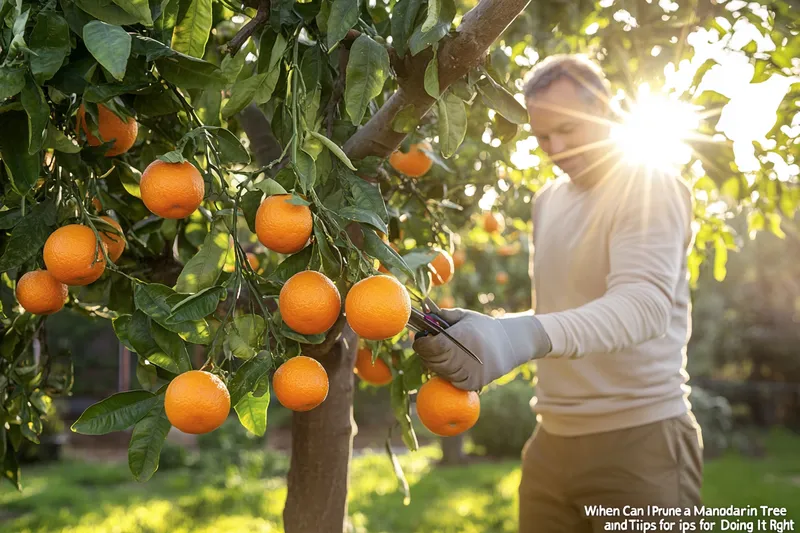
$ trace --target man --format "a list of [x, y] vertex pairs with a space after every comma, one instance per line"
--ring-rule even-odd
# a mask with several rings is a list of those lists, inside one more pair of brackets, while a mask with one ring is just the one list
[[[526, 84], [525, 95], [532, 131], [542, 149], [566, 173], [539, 190], [533, 203], [533, 311], [496, 318], [463, 309], [445, 310], [442, 317], [453, 325], [448, 332], [481, 357], [482, 366], [441, 335], [418, 338], [413, 346], [431, 370], [465, 390], [477, 390], [526, 362], [536, 360], [538, 385], [531, 405], [537, 413], [538, 427], [523, 449], [519, 523], [522, 533], [598, 532], [609, 518], [587, 516], [587, 506], [601, 506], [621, 514], [626, 506], [645, 509], [650, 505], [673, 509], [701, 505], [702, 445], [699, 429], [689, 407], [685, 352], [690, 333], [690, 308], [685, 259], [692, 243], [692, 203], [690, 191], [682, 181], [658, 170], [632, 166], [614, 148], [611, 135], [615, 117], [609, 86], [599, 68], [580, 56], [555, 56], [537, 65]], [[612, 519], [643, 518], [658, 524], [660, 517], [625, 516]]]

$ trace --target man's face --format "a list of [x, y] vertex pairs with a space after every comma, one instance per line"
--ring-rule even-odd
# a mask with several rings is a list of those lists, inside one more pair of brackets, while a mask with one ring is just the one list
[[599, 101], [590, 104], [575, 83], [568, 79], [559, 79], [527, 101], [532, 131], [543, 151], [574, 181], [585, 181], [594, 169], [599, 169], [601, 165], [593, 165], [608, 154], [612, 148], [609, 142], [610, 127], [606, 119], [605, 106]]

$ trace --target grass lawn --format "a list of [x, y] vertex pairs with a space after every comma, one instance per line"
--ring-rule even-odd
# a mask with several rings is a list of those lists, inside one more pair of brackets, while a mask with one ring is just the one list
[[[18, 493], [8, 483], [0, 488], [0, 531], [23, 533], [191, 533], [282, 532], [281, 512], [287, 492], [282, 477], [249, 482], [230, 474], [222, 484], [207, 484], [202, 474], [185, 469], [159, 472], [145, 485], [132, 481], [127, 465], [86, 463], [67, 461], [54, 465], [23, 470], [24, 492]], [[404, 455], [400, 459], [411, 486], [412, 501], [406, 506], [387, 457], [381, 453], [357, 457], [352, 464], [350, 510], [355, 532], [384, 533], [457, 533], [516, 532], [517, 492], [520, 475], [518, 461], [484, 462], [461, 467], [435, 467], [440, 452], [437, 447], [427, 447], [417, 453]], [[712, 507], [758, 505], [787, 508], [791, 518], [800, 524], [800, 437], [777, 431], [768, 438], [768, 458], [747, 459], [732, 454], [706, 464], [704, 504]]]

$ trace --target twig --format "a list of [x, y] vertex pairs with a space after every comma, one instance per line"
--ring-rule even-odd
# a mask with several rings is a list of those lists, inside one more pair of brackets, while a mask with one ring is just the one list
[[270, 0], [260, 0], [258, 6], [256, 15], [244, 26], [238, 32], [227, 45], [227, 51], [231, 56], [235, 56], [250, 36], [261, 26], [269, 20], [270, 6]]

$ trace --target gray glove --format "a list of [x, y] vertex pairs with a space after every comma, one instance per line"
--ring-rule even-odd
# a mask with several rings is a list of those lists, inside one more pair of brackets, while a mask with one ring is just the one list
[[538, 319], [532, 314], [522, 314], [496, 318], [476, 312], [459, 308], [442, 310], [440, 315], [451, 327], [446, 331], [482, 360], [483, 366], [442, 334], [430, 335], [415, 339], [412, 347], [420, 356], [427, 368], [462, 390], [478, 390], [530, 360], [543, 357], [552, 350], [551, 341]]

